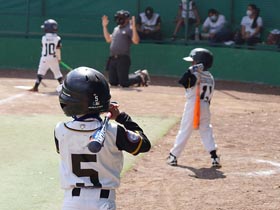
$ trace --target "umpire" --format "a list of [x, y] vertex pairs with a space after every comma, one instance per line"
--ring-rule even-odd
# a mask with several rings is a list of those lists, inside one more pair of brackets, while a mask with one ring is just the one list
[[142, 86], [147, 86], [149, 76], [147, 71], [141, 71], [141, 70], [134, 74], [129, 74], [129, 69], [131, 64], [130, 55], [130, 49], [131, 43], [138, 44], [140, 40], [136, 28], [135, 18], [133, 15], [130, 25], [130, 13], [124, 10], [116, 11], [115, 20], [117, 25], [114, 29], [112, 34], [109, 33], [107, 28], [109, 21], [107, 16], [105, 14], [102, 18], [102, 22], [103, 30], [104, 37], [107, 43], [110, 43], [110, 56], [107, 63], [106, 70], [108, 70], [109, 82], [112, 86], [118, 86], [127, 87], [135, 85]]

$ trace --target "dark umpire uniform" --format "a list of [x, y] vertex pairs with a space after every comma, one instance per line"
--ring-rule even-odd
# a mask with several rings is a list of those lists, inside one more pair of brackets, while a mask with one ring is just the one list
[[132, 17], [132, 23], [130, 26], [129, 19], [130, 15], [128, 11], [120, 10], [115, 15], [115, 20], [118, 25], [114, 29], [113, 33], [109, 34], [107, 27], [109, 22], [107, 16], [103, 16], [102, 19], [103, 30], [104, 36], [107, 42], [110, 43], [110, 56], [107, 63], [106, 69], [108, 72], [109, 79], [109, 83], [114, 86], [120, 85], [123, 87], [128, 87], [136, 84], [139, 85], [143, 82], [139, 74], [129, 74], [129, 69], [131, 64], [130, 55], [130, 48], [131, 44], [139, 44], [139, 37], [136, 30], [135, 17]]

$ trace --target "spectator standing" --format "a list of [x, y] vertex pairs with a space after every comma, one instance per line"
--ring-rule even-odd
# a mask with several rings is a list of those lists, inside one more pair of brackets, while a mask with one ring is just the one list
[[140, 13], [138, 18], [137, 21], [137, 30], [140, 37], [140, 39], [149, 39], [160, 40], [162, 39], [161, 28], [161, 18], [159, 14], [154, 12], [153, 8], [151, 7], [147, 7], [145, 10], [145, 12]]
[[[176, 24], [172, 37], [173, 42], [177, 38], [177, 34], [181, 28], [182, 27], [185, 25], [185, 20], [187, 17], [187, 12], [188, 14], [188, 33], [187, 31], [188, 37], [189, 37], [193, 27], [193, 26], [198, 27], [200, 23], [200, 17], [194, 0], [190, 0], [187, 8], [187, 1], [185, 0], [181, 0], [179, 4], [178, 11], [176, 19]], [[188, 12], [187, 10], [188, 8]]]
[[215, 9], [209, 9], [208, 13], [208, 17], [206, 19], [203, 24], [203, 31], [206, 32], [207, 32], [207, 37], [209, 40], [209, 41], [214, 43], [227, 41], [232, 39], [232, 34], [230, 30], [227, 26], [227, 22], [225, 16], [221, 14]]
[[234, 39], [236, 44], [242, 44], [246, 43], [249, 45], [253, 45], [261, 41], [260, 39], [261, 35], [261, 31], [263, 26], [263, 21], [261, 17], [259, 16], [260, 12], [260, 9], [254, 4], [249, 4], [247, 8], [246, 14], [247, 15], [242, 18], [241, 23], [241, 31], [237, 32]]
[[109, 33], [107, 28], [109, 21], [107, 16], [105, 14], [102, 18], [102, 22], [103, 30], [104, 37], [107, 43], [110, 43], [110, 55], [107, 63], [106, 70], [108, 70], [109, 82], [112, 86], [118, 86], [127, 87], [135, 85], [142, 86], [147, 86], [150, 80], [149, 75], [147, 70], [140, 70], [133, 74], [129, 74], [129, 70], [131, 63], [130, 54], [130, 50], [131, 44], [138, 44], [140, 40], [137, 32], [135, 18], [133, 15], [130, 23], [130, 13], [124, 10], [116, 11], [115, 20], [117, 24], [112, 34]]

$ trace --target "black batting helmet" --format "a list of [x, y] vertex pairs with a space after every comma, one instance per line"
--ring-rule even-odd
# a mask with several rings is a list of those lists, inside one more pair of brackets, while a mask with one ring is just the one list
[[187, 61], [191, 62], [195, 61], [197, 64], [202, 63], [204, 66], [205, 70], [212, 67], [213, 62], [213, 54], [209, 50], [202, 48], [194, 48], [190, 53], [188, 57], [184, 57], [183, 59]]
[[59, 94], [59, 99], [61, 107], [64, 112], [67, 116], [72, 116], [88, 114], [92, 114], [104, 112], [108, 111], [111, 97], [110, 92], [109, 86], [103, 74], [96, 70], [88, 67], [80, 67], [73, 70], [67, 74], [62, 86], [62, 90]]
[[56, 21], [52, 19], [49, 19], [43, 22], [45, 23], [42, 25], [41, 24], [41, 28], [43, 28], [46, 34], [47, 33], [56, 33], [58, 30], [58, 25]]

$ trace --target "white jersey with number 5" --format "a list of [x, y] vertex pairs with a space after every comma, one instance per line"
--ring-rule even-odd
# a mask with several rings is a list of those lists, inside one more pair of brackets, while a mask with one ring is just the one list
[[120, 175], [123, 165], [123, 153], [118, 149], [116, 145], [117, 125], [115, 124], [109, 123], [106, 134], [106, 140], [100, 152], [96, 153], [96, 154], [89, 151], [87, 145], [89, 142], [89, 138], [97, 128], [98, 129], [101, 125], [100, 121], [96, 120], [86, 122], [76, 121], [72, 121], [65, 123], [58, 123], [55, 129], [55, 136], [58, 141], [61, 159], [60, 168], [61, 187], [64, 189], [70, 189], [74, 187], [90, 187], [110, 189], [114, 189], [118, 187], [120, 183]]

